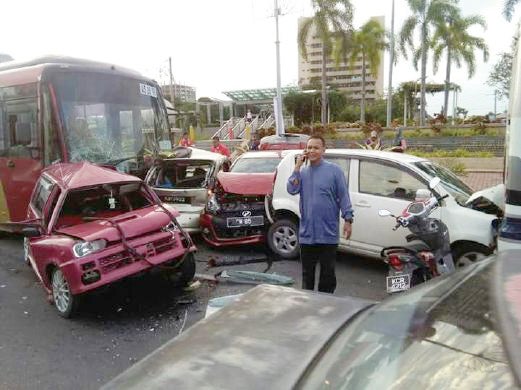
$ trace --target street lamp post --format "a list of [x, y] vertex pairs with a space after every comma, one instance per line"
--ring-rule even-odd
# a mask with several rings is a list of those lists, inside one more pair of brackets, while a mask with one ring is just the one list
[[280, 57], [279, 25], [278, 18], [280, 14], [280, 9], [278, 6], [278, 0], [274, 0], [274, 6], [275, 8], [274, 13], [276, 25], [276, 60], [277, 82], [276, 104], [274, 105], [274, 109], [276, 113], [275, 117], [277, 122], [276, 125], [276, 131], [279, 135], [285, 133], [284, 128], [284, 124], [282, 110], [281, 82]]
[[391, 28], [390, 52], [389, 76], [388, 89], [387, 106], [386, 127], [390, 127], [391, 123], [392, 109], [392, 78], [394, 58], [394, 18], [395, 2], [396, 1], [392, 0]]

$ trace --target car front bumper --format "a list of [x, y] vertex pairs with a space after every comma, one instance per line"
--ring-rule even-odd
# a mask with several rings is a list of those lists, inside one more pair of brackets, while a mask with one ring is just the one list
[[201, 215], [200, 224], [203, 238], [209, 245], [216, 247], [261, 243], [265, 241], [265, 225], [261, 226], [242, 228], [228, 228], [227, 226], [226, 217], [205, 213]]
[[[68, 282], [72, 294], [81, 294], [115, 282], [122, 279], [151, 269], [157, 266], [180, 261], [187, 252], [191, 252], [196, 250], [195, 246], [183, 247], [182, 234], [178, 231], [174, 232], [159, 232], [132, 240], [128, 240], [128, 245], [136, 251], [140, 256], [134, 256], [121, 244], [113, 245], [99, 252], [61, 264], [60, 267]], [[93, 281], [85, 282], [87, 274], [91, 276], [99, 273], [99, 279]]]

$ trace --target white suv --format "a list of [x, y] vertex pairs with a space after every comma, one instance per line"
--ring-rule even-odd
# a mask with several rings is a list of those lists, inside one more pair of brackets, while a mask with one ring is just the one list
[[[392, 230], [395, 222], [390, 218], [379, 218], [378, 209], [386, 209], [398, 216], [412, 199], [419, 188], [428, 188], [428, 181], [437, 175], [441, 180], [441, 184], [435, 189], [441, 195], [448, 195], [441, 207], [432, 213], [432, 217], [441, 218], [449, 229], [452, 249], [456, 265], [461, 266], [477, 260], [491, 253], [495, 245], [495, 236], [492, 222], [498, 217], [473, 208], [466, 203], [472, 192], [459, 178], [447, 169], [433, 163], [428, 160], [405, 154], [389, 152], [353, 149], [327, 149], [324, 158], [335, 163], [344, 171], [354, 212], [354, 220], [352, 234], [349, 240], [340, 237], [338, 249], [380, 259], [380, 252], [383, 247], [404, 244], [408, 229]], [[270, 247], [278, 256], [285, 258], [294, 258], [298, 256], [299, 196], [288, 194], [286, 187], [286, 183], [294, 168], [295, 156], [302, 151], [290, 151], [278, 166], [271, 202], [267, 206], [268, 218], [272, 224], [268, 232], [267, 240]], [[344, 220], [340, 219], [340, 233]]]

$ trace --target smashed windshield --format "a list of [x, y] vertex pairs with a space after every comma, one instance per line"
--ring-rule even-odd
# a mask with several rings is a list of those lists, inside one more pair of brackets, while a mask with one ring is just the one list
[[157, 141], [169, 133], [166, 116], [159, 91], [152, 83], [112, 74], [80, 72], [57, 73], [52, 76], [52, 83], [56, 91], [62, 122], [65, 129], [64, 136], [69, 156], [69, 161], [74, 162], [86, 160], [96, 163], [109, 163], [134, 158], [157, 150]]
[[441, 184], [446, 191], [451, 194], [460, 205], [464, 205], [473, 192], [471, 188], [467, 185], [453, 173], [448, 169], [433, 163], [425, 161], [426, 162], [416, 162], [415, 165], [432, 178], [438, 176], [441, 180]]

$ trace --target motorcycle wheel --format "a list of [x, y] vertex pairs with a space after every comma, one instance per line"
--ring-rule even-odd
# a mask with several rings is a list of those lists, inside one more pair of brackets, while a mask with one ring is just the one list
[[432, 278], [432, 274], [431, 274], [430, 270], [419, 268], [415, 270], [414, 269], [411, 279], [410, 286], [413, 287], [422, 283], [423, 283]]

